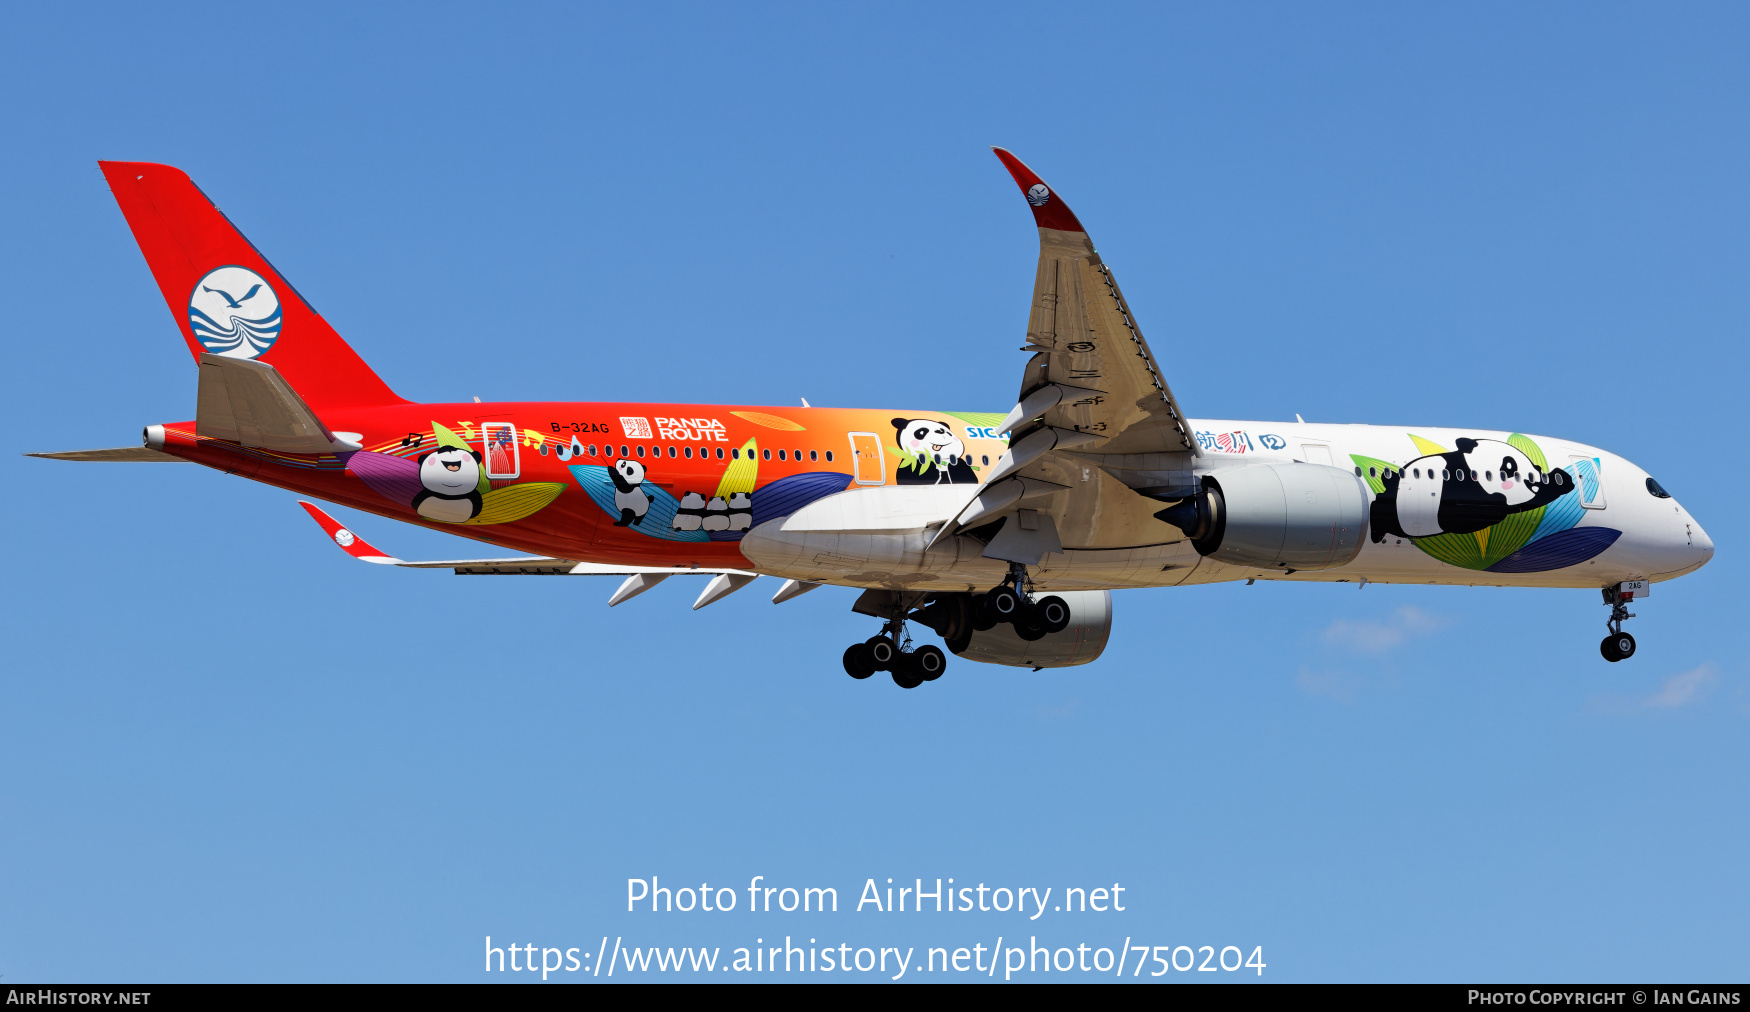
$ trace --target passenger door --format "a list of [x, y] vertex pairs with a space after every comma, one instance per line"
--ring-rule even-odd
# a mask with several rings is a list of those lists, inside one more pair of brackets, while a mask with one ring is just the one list
[[875, 433], [865, 432], [852, 432], [848, 434], [853, 454], [855, 483], [859, 485], [885, 485], [885, 471], [884, 456], [880, 438]]
[[1601, 469], [1601, 462], [1595, 457], [1575, 455], [1570, 457], [1577, 482], [1581, 505], [1588, 509], [1603, 509], [1606, 505]]

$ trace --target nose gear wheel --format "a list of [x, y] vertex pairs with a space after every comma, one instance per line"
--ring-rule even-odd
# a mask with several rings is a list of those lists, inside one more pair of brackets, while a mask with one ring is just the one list
[[1612, 632], [1600, 643], [1600, 652], [1604, 659], [1610, 662], [1618, 662], [1634, 656], [1636, 644], [1633, 636], [1622, 631], [1622, 623], [1628, 619], [1635, 617], [1628, 609], [1618, 588], [1609, 586], [1603, 590], [1604, 603], [1612, 609], [1606, 624]]

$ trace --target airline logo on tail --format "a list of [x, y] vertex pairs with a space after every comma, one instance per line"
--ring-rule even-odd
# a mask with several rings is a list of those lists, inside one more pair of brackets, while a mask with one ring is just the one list
[[253, 359], [266, 352], [278, 338], [282, 322], [281, 305], [276, 293], [261, 275], [241, 266], [224, 266], [209, 272], [195, 285], [188, 308], [189, 319], [195, 337], [208, 352], [225, 357]]

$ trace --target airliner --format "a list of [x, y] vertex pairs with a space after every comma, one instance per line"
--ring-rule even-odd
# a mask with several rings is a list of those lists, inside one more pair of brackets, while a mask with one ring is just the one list
[[606, 603], [614, 607], [678, 575], [708, 578], [692, 607], [704, 608], [765, 575], [781, 582], [771, 599], [778, 605], [826, 584], [860, 589], [851, 610], [879, 624], [876, 633], [845, 648], [842, 667], [857, 680], [883, 670], [907, 690], [941, 676], [948, 653], [912, 636], [927, 629], [963, 660], [1043, 669], [1092, 663], [1109, 642], [1113, 590], [1256, 581], [1440, 584], [1597, 589], [1609, 614], [1600, 653], [1614, 663], [1636, 652], [1623, 623], [1654, 584], [1698, 570], [1714, 552], [1703, 527], [1646, 471], [1610, 451], [1561, 438], [1497, 429], [1192, 418], [1181, 409], [1112, 272], [1063, 198], [1009, 151], [993, 149], [1030, 206], [1041, 243], [1014, 406], [1005, 412], [600, 402], [413, 403], [398, 397], [180, 169], [152, 163], [99, 162], [199, 371], [194, 419], [145, 425], [141, 446], [32, 455], [74, 461], [193, 462], [313, 498], [489, 543], [521, 556], [412, 562], [382, 552], [308, 500], [300, 503], [338, 548], [365, 563], [484, 576], [623, 576]]

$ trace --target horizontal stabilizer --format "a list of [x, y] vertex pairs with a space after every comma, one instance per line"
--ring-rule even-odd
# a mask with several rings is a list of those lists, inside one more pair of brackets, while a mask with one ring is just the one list
[[254, 360], [225, 357], [208, 353], [201, 356], [197, 404], [196, 429], [198, 436], [233, 441], [248, 446], [288, 453], [314, 454], [343, 452], [361, 448], [358, 443], [338, 440], [272, 365]]
[[62, 460], [105, 462], [188, 462], [182, 458], [144, 446], [25, 454], [26, 456]]

